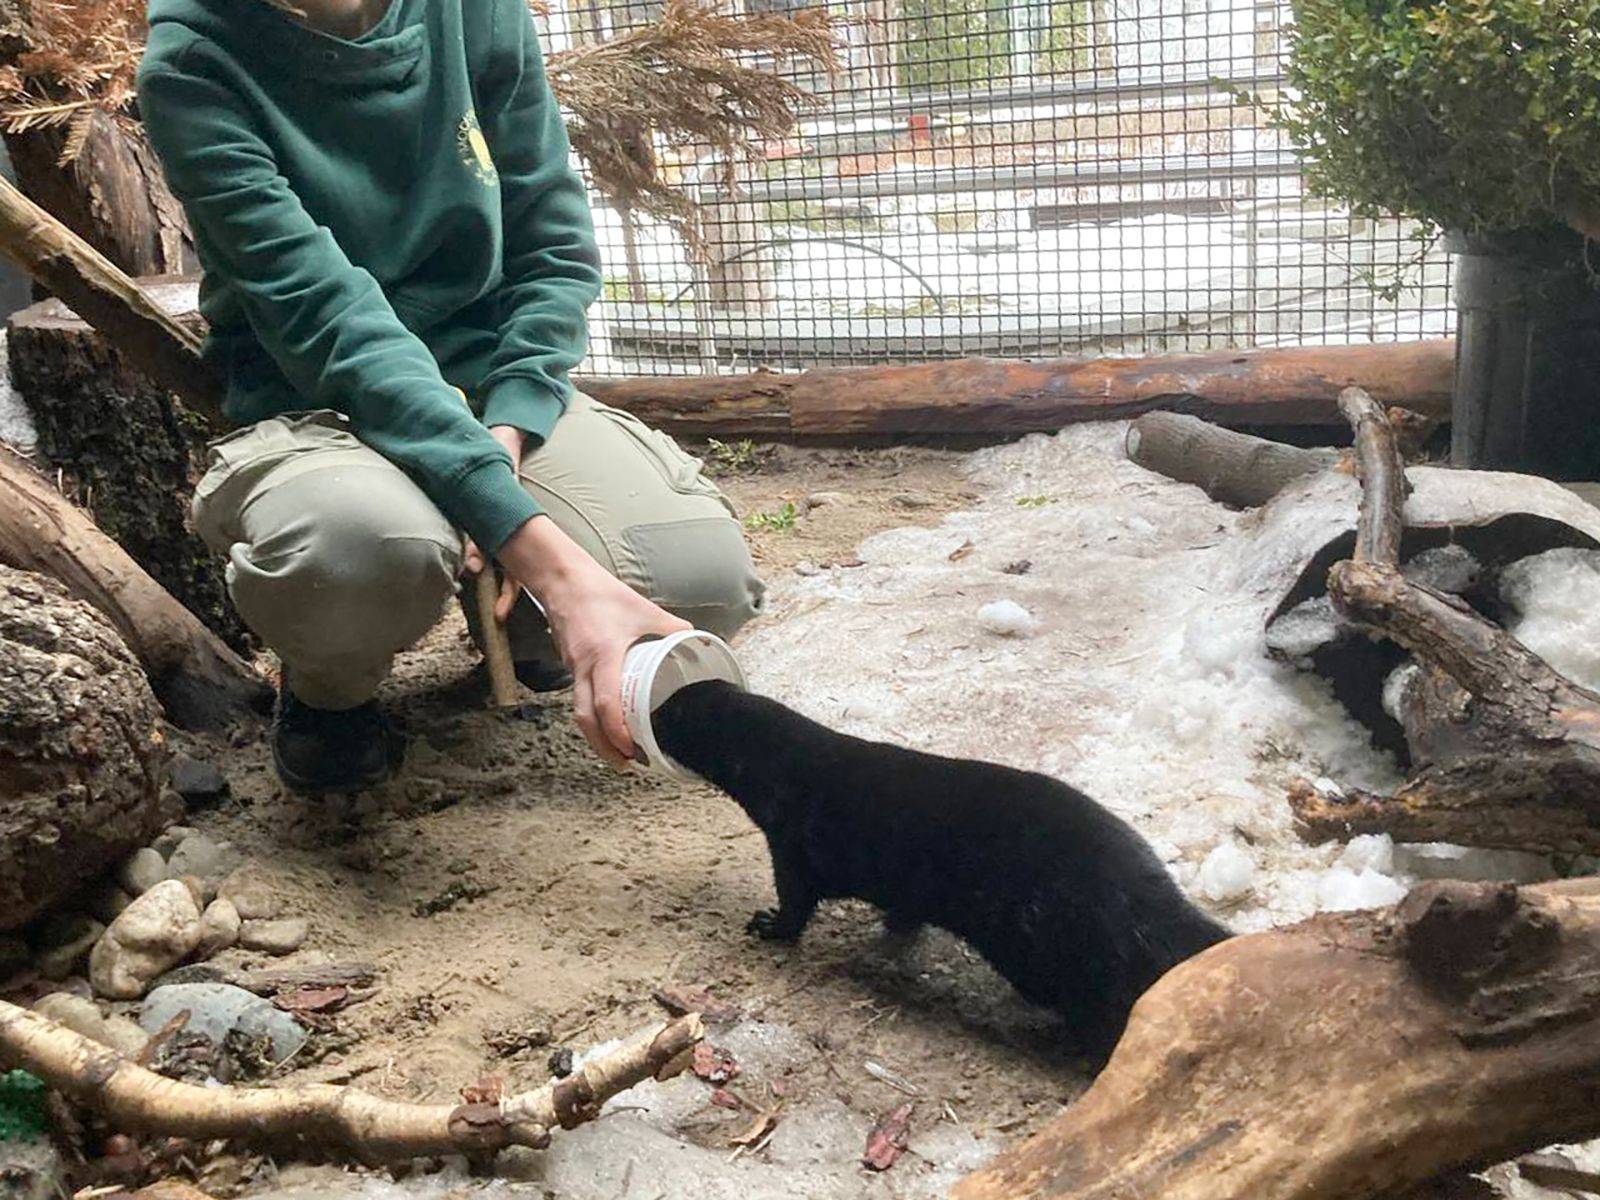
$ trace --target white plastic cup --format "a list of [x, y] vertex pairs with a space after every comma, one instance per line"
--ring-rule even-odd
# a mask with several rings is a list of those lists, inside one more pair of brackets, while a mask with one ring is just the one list
[[627, 725], [648, 767], [683, 780], [694, 781], [700, 777], [669, 757], [656, 743], [652, 725], [652, 713], [672, 695], [688, 685], [720, 679], [746, 689], [746, 678], [730, 647], [721, 638], [702, 630], [690, 630], [658, 638], [644, 639], [634, 644], [625, 655], [622, 674], [622, 702]]

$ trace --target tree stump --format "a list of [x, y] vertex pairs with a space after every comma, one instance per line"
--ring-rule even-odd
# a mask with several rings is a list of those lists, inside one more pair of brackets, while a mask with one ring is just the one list
[[[39, 455], [64, 473], [63, 490], [89, 510], [100, 527], [122, 545], [152, 577], [235, 649], [246, 646], [246, 630], [226, 598], [222, 561], [211, 554], [188, 528], [188, 508], [194, 484], [203, 472], [206, 426], [167, 392], [131, 366], [109, 343], [57, 300], [36, 304], [11, 318], [9, 343], [13, 382], [31, 409], [39, 434]], [[168, 298], [161, 287], [151, 289], [159, 301]]]
[[165, 757], [158, 704], [137, 661], [108, 622], [87, 604], [71, 599], [63, 586], [45, 577], [0, 566], [0, 798], [0, 930], [17, 928], [155, 835], [167, 823], [162, 800]]

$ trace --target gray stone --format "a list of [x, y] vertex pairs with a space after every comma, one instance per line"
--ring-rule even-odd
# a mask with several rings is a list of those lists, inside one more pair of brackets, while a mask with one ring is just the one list
[[309, 922], [303, 918], [280, 918], [269, 920], [247, 920], [242, 923], [237, 941], [241, 948], [277, 955], [289, 954], [298, 949], [305, 941], [309, 933]]
[[130, 896], [137, 897], [169, 877], [168, 865], [157, 850], [147, 847], [137, 850], [121, 863], [116, 874], [116, 881]]
[[67, 992], [55, 992], [42, 997], [33, 1006], [34, 1011], [78, 1033], [131, 1057], [137, 1055], [147, 1043], [148, 1035], [131, 1019], [119, 1015], [105, 1016], [93, 1001]]
[[274, 894], [259, 868], [253, 865], [247, 865], [235, 871], [223, 881], [219, 890], [219, 895], [230, 900], [243, 920], [258, 920], [277, 916], [282, 910], [282, 905]]
[[241, 927], [241, 918], [233, 903], [225, 898], [219, 898], [208, 905], [202, 915], [200, 940], [195, 951], [196, 958], [207, 958], [235, 944], [238, 939]]
[[190, 875], [214, 882], [220, 881], [239, 866], [240, 857], [230, 843], [215, 841], [203, 834], [195, 833], [184, 839], [173, 852], [167, 864], [170, 875], [175, 878]]
[[168, 828], [153, 841], [152, 847], [162, 854], [163, 858], [169, 858], [178, 845], [186, 838], [196, 833], [194, 828], [182, 825], [175, 825]]
[[221, 771], [211, 763], [179, 754], [172, 765], [171, 780], [173, 787], [186, 802], [201, 806], [215, 803], [226, 797], [229, 791], [229, 783]]
[[140, 1008], [139, 1023], [147, 1033], [155, 1033], [180, 1012], [187, 1010], [190, 1014], [185, 1030], [203, 1035], [218, 1045], [223, 1043], [229, 1031], [237, 1029], [249, 1036], [270, 1038], [274, 1059], [280, 1062], [297, 1051], [307, 1040], [307, 1032], [294, 1018], [265, 999], [244, 989], [224, 983], [193, 983], [162, 986], [152, 991]]
[[59, 980], [68, 976], [84, 961], [104, 933], [107, 927], [85, 914], [71, 914], [46, 921], [36, 962], [39, 971], [46, 979]]
[[119, 915], [95, 946], [90, 959], [90, 982], [97, 994], [116, 999], [136, 999], [158, 975], [185, 959], [194, 949], [200, 937], [200, 909], [188, 887], [179, 880], [169, 879], [148, 890]]

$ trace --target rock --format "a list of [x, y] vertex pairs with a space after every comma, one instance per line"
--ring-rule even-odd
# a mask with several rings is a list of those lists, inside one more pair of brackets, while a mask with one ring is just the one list
[[34, 1011], [82, 1035], [114, 1049], [128, 1057], [136, 1056], [148, 1042], [148, 1036], [135, 1022], [124, 1016], [105, 1016], [93, 1001], [67, 992], [55, 992], [42, 997], [32, 1006]]
[[108, 621], [89, 605], [72, 599], [54, 580], [0, 566], [0, 791], [0, 930], [18, 930], [77, 892], [153, 836], [167, 817], [160, 779], [166, 755], [161, 712], [140, 665]]
[[194, 833], [184, 839], [173, 852], [167, 864], [170, 875], [175, 878], [190, 875], [215, 882], [222, 880], [240, 865], [239, 856], [230, 843], [215, 841], [203, 834]]
[[68, 976], [82, 963], [105, 932], [106, 926], [86, 915], [72, 914], [54, 918], [46, 922], [40, 941], [40, 950], [36, 958], [37, 968], [46, 979], [59, 980]]
[[911, 492], [901, 492], [891, 497], [891, 503], [897, 507], [909, 509], [918, 509], [932, 506], [933, 502], [932, 498], [923, 493]]
[[107, 878], [100, 881], [84, 894], [83, 901], [90, 913], [99, 920], [107, 924], [114, 920], [132, 901], [134, 897], [127, 892], [113, 879]]
[[168, 879], [137, 898], [108, 928], [90, 956], [90, 982], [97, 994], [116, 999], [136, 999], [156, 977], [191, 954], [200, 937], [201, 912], [191, 892], [180, 880]]
[[222, 1046], [230, 1030], [237, 1029], [249, 1036], [270, 1038], [274, 1059], [280, 1062], [300, 1049], [307, 1039], [307, 1031], [290, 1015], [256, 994], [226, 983], [191, 983], [164, 986], [154, 989], [141, 1006], [138, 1022], [147, 1033], [154, 1034], [180, 1012], [186, 1010], [191, 1014], [185, 1028], [187, 1032], [197, 1033]]
[[235, 871], [223, 881], [219, 890], [219, 895], [230, 900], [243, 920], [256, 920], [274, 917], [281, 911], [282, 905], [272, 892], [267, 882], [256, 867], [247, 865]]
[[160, 987], [200, 983], [221, 983], [230, 982], [230, 973], [215, 964], [207, 962], [191, 962], [175, 968], [157, 977], [153, 982], [152, 991]]
[[1002, 598], [983, 605], [977, 612], [978, 623], [987, 631], [1005, 637], [1027, 637], [1038, 631], [1039, 622], [1027, 609], [1013, 600]]
[[226, 898], [219, 898], [208, 905], [202, 915], [200, 939], [194, 953], [199, 958], [207, 958], [233, 945], [238, 939], [241, 927], [241, 918], [234, 904]]
[[203, 806], [216, 803], [228, 795], [229, 783], [221, 771], [211, 763], [191, 758], [186, 755], [178, 755], [174, 761], [171, 772], [171, 784], [185, 801], [192, 805]]
[[168, 865], [157, 850], [146, 847], [137, 850], [120, 864], [116, 876], [116, 881], [130, 896], [137, 897], [169, 877]]
[[242, 921], [237, 943], [243, 948], [276, 955], [286, 955], [298, 949], [305, 941], [309, 933], [309, 922], [303, 918], [279, 918], [270, 920], [253, 919]]
[[805, 505], [807, 509], [817, 508], [832, 505], [839, 505], [849, 503], [854, 498], [850, 493], [842, 491], [819, 491], [810, 494], [805, 499]]
[[166, 830], [153, 841], [152, 847], [162, 854], [164, 859], [169, 858], [183, 840], [190, 836], [194, 835], [197, 831], [191, 827], [180, 825], [173, 825]]

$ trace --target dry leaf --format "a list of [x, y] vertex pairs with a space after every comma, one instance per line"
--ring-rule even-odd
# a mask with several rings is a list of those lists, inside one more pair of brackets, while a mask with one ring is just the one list
[[735, 1005], [715, 999], [707, 990], [680, 985], [672, 985], [655, 991], [652, 996], [671, 1016], [678, 1017], [694, 1011], [699, 1013], [706, 1022], [716, 1024], [732, 1023], [742, 1018], [744, 1012]]
[[730, 1051], [702, 1041], [693, 1048], [692, 1069], [696, 1076], [714, 1084], [723, 1084], [738, 1076], [740, 1069], [736, 1059]]
[[863, 1164], [872, 1170], [885, 1171], [892, 1167], [906, 1150], [909, 1142], [910, 1119], [915, 1106], [910, 1102], [904, 1102], [882, 1117], [869, 1136], [862, 1160]]

